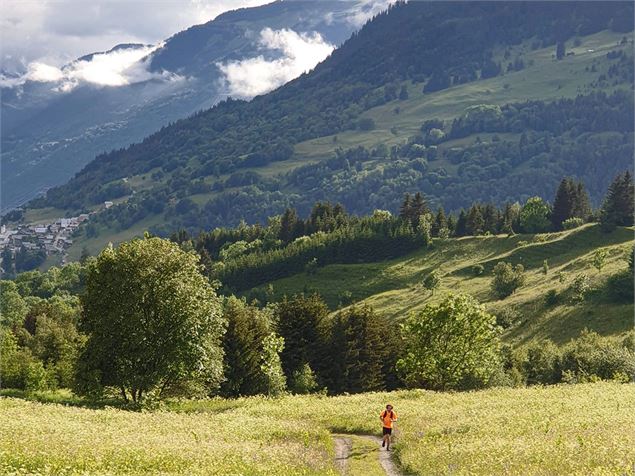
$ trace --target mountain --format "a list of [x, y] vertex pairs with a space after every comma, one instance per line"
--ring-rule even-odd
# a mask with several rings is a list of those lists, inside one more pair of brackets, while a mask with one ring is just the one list
[[[267, 59], [285, 57], [284, 45], [264, 44], [259, 34], [266, 28], [275, 33], [288, 30], [298, 35], [320, 34], [323, 45], [337, 45], [344, 41], [356, 27], [351, 16], [361, 8], [358, 1], [277, 1], [265, 6], [228, 12], [205, 24], [194, 26], [173, 36], [158, 46], [131, 44], [118, 45], [108, 51], [85, 55], [61, 68], [59, 74], [66, 78], [61, 81], [39, 82], [29, 79], [21, 85], [18, 77], [3, 76], [2, 89], [2, 211], [14, 208], [52, 187], [64, 183], [100, 153], [126, 146], [178, 119], [212, 106], [228, 94], [220, 64], [263, 56]], [[126, 68], [114, 72], [119, 75], [110, 81], [98, 67], [105, 62], [127, 61]], [[100, 76], [86, 79], [89, 74]]]
[[30, 204], [52, 212], [98, 209], [105, 199], [120, 203], [91, 219], [101, 242], [116, 233], [131, 236], [147, 228], [163, 235], [182, 227], [193, 231], [246, 221], [262, 221], [292, 205], [305, 214], [316, 200], [340, 201], [354, 213], [366, 213], [378, 208], [395, 211], [405, 192], [423, 191], [432, 203], [454, 211], [476, 200], [497, 202], [524, 200], [536, 194], [549, 199], [561, 177], [571, 175], [584, 181], [596, 206], [615, 173], [632, 166], [633, 134], [632, 89], [633, 84], [632, 39], [632, 4], [625, 2], [508, 2], [415, 2], [398, 4], [374, 18], [314, 70], [268, 94], [247, 101], [230, 100], [164, 128], [135, 145], [99, 156], [65, 185], [48, 191], [47, 196]]

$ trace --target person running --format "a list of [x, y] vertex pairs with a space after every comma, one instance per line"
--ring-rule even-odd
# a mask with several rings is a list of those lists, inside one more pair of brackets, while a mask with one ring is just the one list
[[380, 413], [380, 419], [382, 423], [383, 431], [383, 436], [382, 447], [386, 447], [386, 451], [390, 451], [391, 436], [392, 432], [393, 424], [397, 419], [397, 414], [393, 411], [393, 405], [387, 404], [385, 410]]

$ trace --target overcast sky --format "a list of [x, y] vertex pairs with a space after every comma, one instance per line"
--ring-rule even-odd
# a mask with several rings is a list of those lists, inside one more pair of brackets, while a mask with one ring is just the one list
[[36, 60], [57, 65], [88, 53], [106, 50], [119, 43], [132, 42], [154, 44], [192, 25], [207, 22], [224, 11], [269, 3], [271, 0], [105, 0], [0, 0], [0, 28], [2, 44], [2, 65], [13, 70], [18, 63], [25, 65]]

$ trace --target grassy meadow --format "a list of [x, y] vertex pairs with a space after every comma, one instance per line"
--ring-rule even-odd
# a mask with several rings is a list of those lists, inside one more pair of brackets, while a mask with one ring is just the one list
[[[134, 412], [113, 408], [94, 409], [0, 397], [0, 473], [27, 475], [125, 474], [252, 475], [337, 474], [332, 434], [378, 434], [377, 415], [388, 401], [392, 403], [399, 415], [394, 456], [405, 474], [536, 475], [557, 474], [580, 475], [614, 475], [632, 474], [635, 457], [635, 422], [632, 417], [635, 395], [635, 385], [602, 382], [589, 384], [497, 389], [459, 393], [439, 393], [417, 390], [335, 397], [311, 396], [290, 396], [274, 399], [255, 397], [244, 399], [170, 402], [159, 409]], [[376, 459], [379, 449], [370, 441], [353, 436], [348, 474], [382, 474]]]

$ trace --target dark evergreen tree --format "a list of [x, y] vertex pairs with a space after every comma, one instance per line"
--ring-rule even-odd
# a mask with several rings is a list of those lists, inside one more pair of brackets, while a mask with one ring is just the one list
[[430, 210], [428, 206], [422, 193], [421, 192], [417, 192], [412, 200], [410, 208], [410, 218], [413, 228], [417, 226], [422, 215], [430, 213]]
[[576, 186], [576, 190], [574, 204], [572, 212], [572, 216], [580, 218], [584, 220], [588, 220], [591, 215], [592, 211], [590, 203], [590, 199], [585, 186], [581, 180]]
[[440, 206], [437, 211], [435, 218], [432, 224], [432, 234], [435, 238], [439, 236], [439, 231], [443, 229], [449, 229], [448, 222], [446, 217], [445, 212], [442, 206]]
[[465, 210], [461, 209], [456, 224], [454, 232], [454, 236], [461, 237], [467, 235], [467, 215]]
[[227, 329], [223, 339], [224, 361], [224, 374], [225, 380], [221, 385], [221, 392], [224, 396], [233, 397], [266, 393], [266, 382], [260, 367], [264, 339], [271, 334], [271, 322], [267, 312], [256, 307], [248, 305], [243, 301], [232, 296], [225, 302], [223, 314], [227, 322]]
[[493, 204], [489, 203], [484, 207], [483, 212], [483, 230], [485, 233], [498, 234], [498, 212], [496, 208]]
[[573, 202], [575, 198], [576, 189], [571, 179], [567, 178], [563, 178], [557, 190], [553, 203], [553, 208], [551, 218], [552, 224], [555, 230], [559, 230], [562, 229], [562, 223], [573, 216], [573, 210], [574, 206]]
[[474, 236], [482, 235], [484, 231], [484, 221], [482, 212], [481, 208], [483, 208], [478, 204], [474, 204], [470, 209], [466, 221], [466, 234]]
[[401, 219], [405, 220], [410, 221], [411, 215], [411, 203], [412, 201], [410, 193], [406, 193], [404, 197], [403, 201], [401, 205], [399, 215]]
[[617, 226], [633, 226], [634, 202], [634, 191], [633, 178], [629, 171], [626, 172], [617, 176], [612, 183], [609, 188], [600, 213], [600, 223], [604, 231], [611, 231]]
[[280, 228], [279, 239], [286, 243], [293, 241], [297, 237], [301, 236], [303, 224], [297, 214], [296, 210], [292, 208], [287, 208], [282, 216]]
[[564, 41], [558, 41], [556, 47], [556, 59], [559, 60], [563, 59], [565, 55], [565, 45]]
[[325, 330], [324, 325], [329, 313], [328, 308], [319, 295], [315, 294], [310, 296], [297, 295], [289, 299], [285, 297], [278, 305], [275, 313], [279, 335], [284, 338], [285, 344], [281, 355], [282, 365], [287, 379], [291, 379], [295, 372], [300, 370], [307, 363], [318, 376], [318, 381], [323, 382], [324, 369], [330, 362], [323, 353], [324, 349], [324, 340]]
[[328, 385], [331, 393], [340, 393], [344, 392], [355, 393], [388, 389], [394, 388], [396, 381], [394, 366], [397, 359], [397, 346], [395, 340], [398, 334], [397, 329], [389, 325], [368, 306], [358, 307], [354, 306], [346, 310], [340, 312], [335, 318], [331, 327], [328, 349], [329, 361], [336, 364], [329, 367]]

